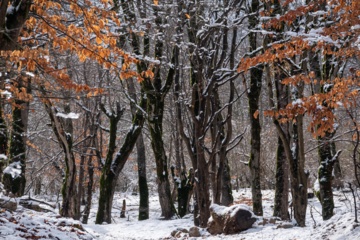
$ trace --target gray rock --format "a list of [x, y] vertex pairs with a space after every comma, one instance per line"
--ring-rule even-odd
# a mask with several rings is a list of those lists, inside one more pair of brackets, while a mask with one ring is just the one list
[[292, 228], [295, 226], [293, 224], [289, 223], [284, 223], [282, 224], [277, 226], [277, 228], [281, 228], [286, 229]]
[[251, 210], [245, 205], [234, 205], [230, 207], [225, 207], [214, 204], [210, 207], [210, 211], [212, 218], [210, 222], [209, 220], [208, 226], [208, 230], [211, 235], [224, 233], [225, 234], [232, 234], [247, 230], [247, 229], [251, 228], [253, 224], [256, 220], [255, 216]]
[[183, 228], [178, 228], [175, 230], [185, 233], [189, 233], [189, 231], [187, 229]]
[[201, 235], [198, 227], [191, 227], [189, 230], [189, 237], [200, 237]]
[[17, 203], [14, 199], [8, 198], [0, 198], [0, 205], [1, 207], [11, 211], [16, 211], [17, 207]]

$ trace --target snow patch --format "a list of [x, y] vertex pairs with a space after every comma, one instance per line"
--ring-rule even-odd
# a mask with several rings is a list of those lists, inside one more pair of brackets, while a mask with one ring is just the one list
[[62, 113], [57, 113], [56, 116], [67, 119], [78, 119], [80, 115], [81, 114], [71, 112], [71, 113], [66, 114]]
[[21, 170], [21, 166], [20, 162], [14, 162], [12, 163], [3, 170], [3, 173], [6, 174], [10, 174], [12, 177], [12, 179], [15, 179], [21, 176], [22, 171]]

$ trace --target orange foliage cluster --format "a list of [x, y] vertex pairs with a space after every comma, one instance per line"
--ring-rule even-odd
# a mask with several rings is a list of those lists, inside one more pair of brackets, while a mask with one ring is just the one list
[[[57, 69], [51, 65], [52, 61], [50, 51], [59, 52], [67, 54], [76, 54], [81, 62], [88, 59], [96, 61], [105, 68], [118, 73], [124, 79], [138, 75], [135, 71], [131, 70], [131, 64], [138, 61], [128, 53], [125, 52], [117, 46], [118, 35], [113, 30], [121, 24], [115, 12], [107, 9], [110, 9], [111, 0], [102, 0], [95, 5], [90, 1], [64, 0], [60, 1], [34, 0], [31, 9], [32, 14], [29, 19], [25, 22], [25, 26], [19, 39], [19, 50], [11, 51], [1, 51], [0, 56], [7, 60], [10, 66], [15, 63], [19, 72], [26, 70], [26, 71], [36, 73], [38, 79], [40, 73], [44, 74], [45, 78], [51, 77], [56, 80], [61, 87], [68, 89], [75, 89], [76, 92], [92, 90], [87, 86], [74, 83], [67, 74], [66, 69]], [[122, 67], [117, 66], [120, 62], [124, 63]]]
[[[246, 71], [255, 66], [261, 64], [269, 64], [269, 66], [274, 66], [278, 63], [284, 64], [297, 58], [299, 63], [306, 58], [304, 54], [307, 51], [320, 52], [324, 55], [331, 55], [340, 62], [345, 62], [348, 58], [360, 57], [360, 0], [327, 0], [328, 12], [321, 12], [322, 17], [326, 19], [330, 23], [319, 32], [319, 41], [309, 41], [306, 34], [300, 35], [293, 34], [289, 41], [284, 43], [265, 46], [261, 54], [243, 59], [238, 66], [238, 72]], [[307, 114], [312, 118], [308, 129], [316, 136], [322, 136], [327, 132], [333, 131], [336, 118], [334, 110], [340, 107], [347, 108], [353, 107], [360, 88], [360, 70], [358, 66], [352, 69], [343, 77], [337, 77], [333, 79], [316, 79], [315, 74], [302, 66], [298, 66], [296, 74], [282, 80], [282, 83], [294, 86], [302, 84], [332, 84], [331, 91], [320, 93], [314, 93], [309, 96], [305, 96], [298, 100], [288, 104], [286, 108], [278, 110], [271, 110], [264, 112], [268, 116], [276, 117], [280, 122], [291, 121], [295, 121], [295, 117], [299, 115]], [[294, 10], [288, 11], [284, 15], [273, 18], [263, 25], [263, 29], [280, 29], [281, 26], [288, 25], [287, 29], [291, 29], [291, 24], [299, 17], [319, 10], [319, 6], [325, 1], [312, 1], [308, 6], [301, 6]], [[289, 0], [282, 4], [286, 6], [294, 1]], [[268, 12], [262, 12], [263, 16], [271, 14]]]

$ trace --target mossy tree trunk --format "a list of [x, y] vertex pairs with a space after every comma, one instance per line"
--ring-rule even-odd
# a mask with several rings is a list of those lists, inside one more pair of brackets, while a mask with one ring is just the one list
[[108, 150], [104, 165], [103, 166], [100, 179], [100, 189], [99, 204], [95, 224], [101, 224], [104, 222], [111, 223], [111, 214], [113, 198], [117, 179], [135, 145], [144, 123], [143, 110], [145, 106], [145, 102], [143, 93], [142, 91], [139, 106], [140, 107], [133, 116], [132, 125], [130, 129], [126, 134], [124, 142], [116, 154], [115, 155], [116, 139], [116, 133], [117, 125], [123, 110], [120, 110], [120, 107], [117, 103], [117, 108], [116, 112], [112, 111], [113, 112], [106, 111], [103, 105], [101, 105], [104, 113], [106, 113], [110, 121], [110, 134], [108, 146]]
[[[63, 199], [60, 211], [61, 216], [66, 217], [70, 217], [76, 219], [80, 219], [80, 204], [77, 197], [78, 193], [77, 189], [76, 180], [77, 169], [75, 163], [75, 159], [73, 151], [73, 135], [72, 137], [73, 129], [71, 119], [64, 119], [60, 117], [56, 116], [57, 112], [56, 108], [52, 104], [48, 98], [44, 102], [45, 108], [50, 118], [53, 131], [64, 153], [65, 170], [65, 174], [63, 182], [62, 191], [61, 190]], [[68, 113], [70, 112], [70, 106], [65, 104], [65, 112]], [[45, 90], [42, 94], [46, 95]]]
[[100, 105], [102, 110], [108, 118], [110, 123], [109, 132], [110, 133], [109, 138], [108, 149], [105, 161], [102, 167], [101, 175], [100, 180], [100, 187], [99, 204], [98, 211], [96, 217], [96, 224], [101, 224], [104, 222], [111, 223], [111, 214], [113, 198], [114, 193], [116, 184], [117, 177], [113, 168], [113, 157], [115, 153], [116, 149], [117, 123], [118, 124], [123, 114], [124, 110], [120, 108], [120, 104], [117, 102], [115, 110], [110, 111], [105, 109], [104, 105]]
[[6, 190], [10, 190], [15, 196], [22, 196], [24, 193], [26, 180], [25, 177], [26, 158], [25, 135], [26, 135], [24, 123], [22, 119], [22, 112], [23, 110], [18, 107], [24, 103], [21, 101], [14, 101], [17, 106], [13, 107], [12, 118], [12, 128], [10, 138], [9, 156], [10, 158], [9, 164], [17, 162], [21, 167], [21, 171], [20, 175], [15, 178], [10, 177], [6, 174], [4, 174], [4, 186]]
[[[26, 160], [26, 139], [28, 120], [29, 108], [29, 104], [28, 99], [24, 98], [25, 99], [15, 99], [14, 103], [12, 107], [12, 127], [10, 133], [9, 158], [9, 168], [15, 168], [21, 172], [14, 177], [9, 173], [4, 173], [3, 181], [5, 190], [12, 193], [16, 196], [22, 196], [24, 193], [26, 180], [25, 176]], [[22, 77], [18, 77], [17, 81], [13, 83], [20, 93], [21, 89], [26, 89], [26, 94], [31, 94], [31, 82], [29, 78]]]

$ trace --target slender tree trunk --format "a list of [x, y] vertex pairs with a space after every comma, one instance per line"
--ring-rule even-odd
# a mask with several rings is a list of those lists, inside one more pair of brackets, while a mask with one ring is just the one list
[[280, 137], [278, 137], [278, 142], [276, 158], [276, 171], [275, 176], [276, 180], [275, 185], [274, 211], [273, 216], [279, 217], [283, 220], [289, 220], [290, 218], [288, 210], [289, 206], [289, 172], [287, 160], [284, 148], [283, 143]]
[[[290, 218], [288, 210], [289, 206], [289, 166], [286, 155], [283, 141], [278, 136], [278, 142], [276, 158], [275, 190], [274, 207], [274, 211], [273, 216], [279, 217], [283, 220], [289, 220]], [[281, 81], [283, 79], [287, 76], [278, 70], [275, 74], [275, 82], [277, 103], [278, 110], [285, 109], [289, 101], [289, 91], [288, 86], [284, 85]], [[286, 136], [287, 139], [290, 139], [289, 126], [288, 122], [281, 124], [282, 130]]]
[[[142, 133], [140, 133], [137, 140], [136, 145], [137, 153], [138, 175], [138, 180], [140, 200], [139, 209], [139, 215], [138, 220], [145, 220], [149, 218], [149, 193], [147, 181], [146, 170], [146, 157], [145, 146], [143, 137]], [[137, 103], [135, 86], [133, 80], [129, 79], [127, 83], [129, 94], [136, 104]], [[137, 110], [135, 104], [132, 103], [130, 107], [133, 114], [135, 114]]]
[[324, 137], [319, 137], [319, 145], [318, 149], [319, 157], [319, 163], [318, 176], [320, 187], [320, 200], [322, 207], [322, 214], [323, 220], [328, 220], [333, 216], [334, 204], [332, 188], [333, 169], [335, 163], [338, 159], [338, 155], [342, 152], [340, 151], [335, 154], [333, 153], [335, 152], [333, 148], [334, 146], [331, 141], [332, 136], [333, 137], [334, 133], [326, 133]]
[[94, 177], [94, 167], [92, 163], [92, 158], [90, 155], [88, 158], [87, 166], [88, 178], [88, 182], [86, 190], [86, 204], [83, 213], [82, 223], [87, 225], [89, 217], [92, 204], [93, 183]]
[[[7, 162], [8, 146], [8, 135], [7, 126], [4, 118], [3, 107], [3, 102], [4, 104], [2, 97], [0, 97], [0, 156], [1, 154], [0, 161], [0, 182], [2, 182], [3, 169], [5, 166]], [[4, 76], [5, 78], [5, 73], [0, 71], [1, 74], [0, 79], [0, 89], [3, 90], [4, 88], [3, 83], [4, 85], [4, 80], [2, 76]], [[0, 62], [1, 64], [1, 60], [0, 58]]]
[[[252, 192], [253, 210], [256, 215], [263, 216], [261, 186], [261, 170], [260, 166], [261, 136], [261, 129], [259, 115], [259, 99], [262, 85], [263, 65], [257, 66], [250, 69], [250, 85], [248, 94], [250, 125], [251, 129], [250, 132], [251, 138], [250, 143], [251, 147], [250, 154], [249, 166], [251, 174], [251, 186]], [[255, 50], [257, 47], [257, 33], [255, 32], [249, 33], [250, 52]], [[254, 29], [257, 25], [259, 23], [259, 19], [254, 15], [249, 18], [249, 28]], [[258, 11], [259, 4], [259, 0], [253, 0], [251, 4], [251, 9], [248, 11], [251, 13]]]
[[303, 125], [303, 115], [296, 116], [296, 123], [293, 124], [293, 140], [295, 148], [292, 154], [294, 155], [293, 163], [290, 165], [292, 174], [291, 182], [292, 190], [293, 201], [294, 211], [294, 217], [300, 227], [304, 227], [305, 225], [307, 204], [307, 188], [308, 172], [305, 172], [305, 157], [304, 148]]
[[224, 164], [224, 169], [223, 169], [221, 177], [222, 177], [222, 185], [221, 192], [222, 190], [221, 197], [221, 202], [220, 200], [221, 205], [228, 206], [229, 206], [233, 203], [234, 199], [232, 192], [231, 176], [230, 172], [230, 168], [228, 158], [226, 157]]
[[149, 193], [147, 181], [146, 170], [146, 161], [145, 146], [142, 134], [140, 132], [140, 134], [136, 143], [137, 153], [138, 169], [138, 173], [139, 181], [138, 179], [140, 200], [139, 207], [139, 215], [138, 219], [141, 220], [145, 220], [149, 218]]
[[[162, 212], [162, 216], [166, 219], [170, 219], [171, 217], [175, 215], [176, 211], [173, 204], [171, 196], [170, 184], [168, 174], [167, 156], [166, 155], [163, 140], [162, 128], [163, 106], [163, 100], [157, 98], [154, 96], [148, 96], [148, 99], [152, 102], [148, 104], [148, 111], [150, 119], [148, 120], [151, 137], [151, 143], [155, 158], [157, 173], [157, 180], [159, 199]], [[155, 97], [154, 99], [150, 100], [153, 97]]]

